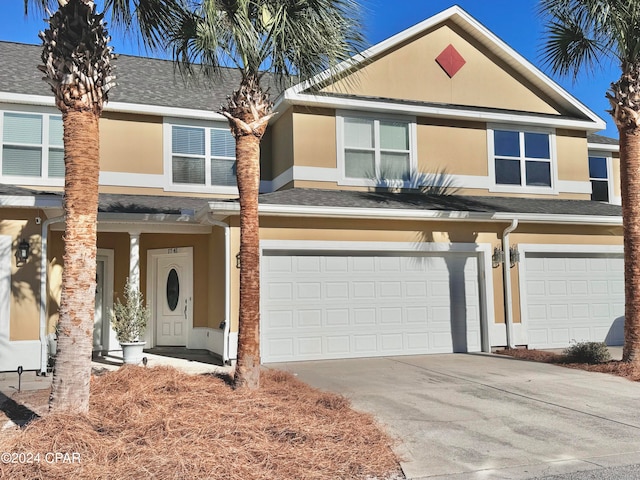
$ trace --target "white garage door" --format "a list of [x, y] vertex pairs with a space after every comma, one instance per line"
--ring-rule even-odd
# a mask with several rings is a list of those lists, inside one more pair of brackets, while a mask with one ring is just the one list
[[610, 345], [620, 345], [623, 341], [624, 289], [624, 264], [622, 254], [616, 255], [607, 254], [575, 255], [540, 253], [527, 253], [525, 278], [526, 292], [526, 326], [529, 348], [564, 348], [570, 345], [571, 341], [605, 341]]
[[451, 352], [481, 350], [478, 274], [477, 257], [466, 254], [452, 253], [416, 256], [373, 254], [318, 254], [269, 252], [264, 255], [262, 265], [262, 358], [264, 362], [292, 361]]

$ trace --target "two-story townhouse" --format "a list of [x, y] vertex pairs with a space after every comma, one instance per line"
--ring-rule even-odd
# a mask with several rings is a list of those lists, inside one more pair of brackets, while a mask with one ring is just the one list
[[[620, 200], [616, 141], [595, 134], [605, 122], [461, 9], [453, 7], [365, 51], [339, 80], [322, 74], [312, 83], [293, 87], [277, 95], [274, 117], [263, 142], [260, 211], [261, 265], [261, 341], [263, 362], [434, 353], [484, 351], [511, 344], [543, 348], [567, 346], [572, 339], [621, 343], [624, 302]], [[171, 62], [124, 56], [118, 60], [119, 83], [101, 121], [101, 160], [95, 350], [108, 351], [118, 348], [107, 321], [109, 309], [128, 276], [138, 281], [153, 312], [146, 339], [149, 346], [174, 345], [208, 349], [226, 361], [235, 357], [237, 339], [239, 214], [234, 174], [234, 143], [217, 108], [236, 83], [232, 74], [211, 88], [174, 82]], [[13, 75], [0, 72], [0, 218], [0, 371], [22, 366], [41, 370], [46, 362], [46, 338], [56, 320], [62, 252], [60, 119], [35, 69], [39, 47], [0, 43], [0, 56]], [[27, 259], [18, 261], [22, 240], [30, 247]]]

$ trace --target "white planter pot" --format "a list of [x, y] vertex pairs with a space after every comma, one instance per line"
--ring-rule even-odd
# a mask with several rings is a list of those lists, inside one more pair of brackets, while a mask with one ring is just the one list
[[143, 349], [146, 343], [147, 342], [130, 342], [120, 343], [123, 351], [123, 359], [125, 364], [138, 365], [142, 361], [144, 354]]
[[50, 334], [48, 335], [47, 336], [48, 346], [48, 350], [49, 356], [53, 357], [56, 356], [57, 350], [57, 339], [55, 335], [56, 334]]

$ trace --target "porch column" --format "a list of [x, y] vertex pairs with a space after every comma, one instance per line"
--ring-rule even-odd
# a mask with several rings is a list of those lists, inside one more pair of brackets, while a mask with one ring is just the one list
[[131, 287], [140, 291], [140, 253], [139, 248], [140, 232], [130, 232], [130, 255], [129, 278], [129, 282]]

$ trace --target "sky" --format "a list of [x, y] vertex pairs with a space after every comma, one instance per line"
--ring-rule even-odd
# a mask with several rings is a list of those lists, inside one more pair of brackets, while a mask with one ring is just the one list
[[[368, 45], [374, 45], [409, 27], [422, 21], [456, 4], [462, 8], [520, 54], [547, 74], [557, 83], [606, 121], [607, 129], [600, 133], [615, 138], [619, 136], [610, 115], [605, 111], [610, 107], [604, 95], [611, 82], [619, 78], [619, 65], [606, 63], [601, 70], [591, 74], [581, 74], [575, 82], [570, 78], [561, 78], [548, 71], [540, 60], [540, 52], [543, 41], [542, 21], [536, 14], [538, 0], [362, 0], [364, 29]], [[40, 16], [31, 15], [25, 19], [23, 0], [0, 0], [0, 40], [26, 43], [39, 44], [38, 32], [47, 26]], [[115, 53], [146, 55], [139, 47], [135, 40], [125, 38], [117, 31], [111, 31]]]

